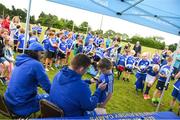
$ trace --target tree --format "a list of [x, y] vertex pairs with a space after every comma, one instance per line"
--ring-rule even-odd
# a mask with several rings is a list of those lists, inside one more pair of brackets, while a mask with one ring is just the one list
[[121, 36], [122, 40], [126, 40], [124, 41], [129, 40], [129, 36], [125, 33], [124, 33], [121, 35], [122, 37]]
[[98, 35], [103, 35], [103, 30], [98, 29], [93, 32]]
[[168, 46], [169, 50], [171, 50], [173, 53], [176, 49], [177, 45], [177, 43], [173, 44], [172, 44]]
[[116, 32], [112, 30], [107, 30], [104, 34], [103, 36], [106, 38], [109, 36], [111, 37], [115, 36]]
[[36, 22], [34, 14], [33, 16], [30, 16], [30, 22], [31, 24], [35, 24]]

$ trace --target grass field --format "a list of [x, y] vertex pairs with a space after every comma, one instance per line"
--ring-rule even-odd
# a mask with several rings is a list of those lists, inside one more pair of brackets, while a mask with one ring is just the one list
[[[151, 100], [145, 100], [143, 99], [143, 95], [142, 93], [136, 94], [134, 85], [135, 81], [135, 76], [133, 75], [131, 75], [130, 80], [130, 82], [125, 82], [121, 80], [117, 80], [117, 75], [115, 75], [114, 88], [113, 96], [111, 100], [108, 103], [106, 108], [108, 113], [130, 112], [154, 112], [156, 108], [151, 104]], [[171, 93], [173, 89], [173, 85], [174, 81], [170, 81], [170, 84], [168, 90], [166, 91], [162, 101], [163, 105], [160, 107], [160, 111], [167, 111], [169, 107], [170, 100], [172, 99], [171, 94]], [[48, 75], [52, 83], [53, 78], [55, 75], [59, 70], [55, 69], [57, 70], [53, 71], [47, 72]], [[151, 48], [143, 47], [142, 46], [142, 51], [150, 52], [154, 53], [156, 50]], [[1, 85], [0, 86], [0, 94], [4, 94], [6, 87]], [[155, 83], [153, 87], [150, 91], [150, 92], [151, 97], [155, 89], [156, 83]], [[91, 87], [92, 93], [95, 89], [95, 85], [92, 85]], [[83, 78], [90, 78], [90, 76], [88, 75], [84, 75]], [[39, 89], [39, 93], [43, 93], [43, 90]], [[5, 118], [4, 116], [0, 115], [0, 118]], [[40, 38], [42, 41], [43, 36], [42, 34]], [[177, 104], [175, 108], [175, 111], [177, 111]], [[126, 43], [122, 43], [122, 45], [124, 44]], [[45, 29], [44, 27], [43, 29]]]

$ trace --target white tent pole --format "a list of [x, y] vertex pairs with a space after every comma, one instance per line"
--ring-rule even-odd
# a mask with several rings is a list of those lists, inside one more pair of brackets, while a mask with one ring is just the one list
[[23, 49], [23, 53], [24, 53], [26, 46], [28, 36], [29, 32], [29, 28], [30, 14], [31, 6], [32, 0], [29, 0], [28, 8], [27, 13], [26, 19], [26, 23], [25, 36], [24, 44]]
[[165, 87], [163, 89], [162, 94], [161, 94], [159, 103], [156, 109], [156, 112], [160, 111], [159, 110], [159, 109], [162, 99], [163, 98], [166, 87], [167, 86], [169, 81], [168, 80], [170, 79], [173, 68], [173, 66], [176, 60], [177, 51], [179, 50], [180, 46], [180, 40], [176, 48], [176, 52], [175, 50], [173, 57], [173, 61], [171, 65], [169, 74], [168, 75], [165, 83]]
[[103, 16], [102, 14], [100, 26], [100, 30], [102, 30], [103, 20]]

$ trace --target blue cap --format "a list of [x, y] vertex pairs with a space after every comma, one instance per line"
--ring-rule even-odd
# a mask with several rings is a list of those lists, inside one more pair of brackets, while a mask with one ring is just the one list
[[43, 46], [39, 43], [38, 42], [34, 42], [30, 44], [30, 45], [26, 50], [39, 51], [44, 51], [44, 50]]

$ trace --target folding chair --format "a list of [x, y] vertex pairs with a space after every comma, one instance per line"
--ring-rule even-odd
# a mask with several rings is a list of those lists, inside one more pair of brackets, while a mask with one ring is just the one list
[[40, 99], [40, 104], [41, 118], [57, 117], [63, 117], [64, 115], [64, 114], [63, 110], [58, 107], [52, 103], [44, 99], [42, 99], [41, 101]]
[[0, 95], [0, 114], [1, 114], [9, 118], [16, 118], [18, 117], [11, 112], [9, 110], [5, 103], [4, 96]]

